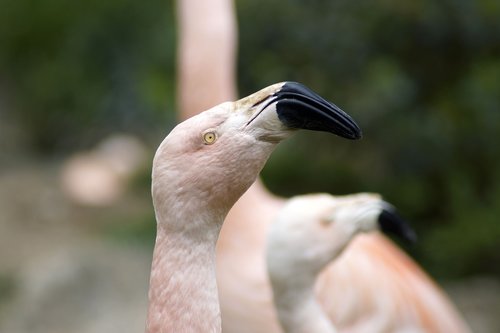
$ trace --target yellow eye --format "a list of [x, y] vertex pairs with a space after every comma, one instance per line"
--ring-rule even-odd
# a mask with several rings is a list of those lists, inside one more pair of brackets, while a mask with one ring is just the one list
[[208, 145], [212, 144], [216, 141], [217, 137], [215, 132], [210, 131], [203, 134], [203, 139], [204, 143]]
[[324, 217], [319, 220], [321, 228], [322, 227], [327, 227], [331, 225], [335, 222], [334, 221], [333, 217]]

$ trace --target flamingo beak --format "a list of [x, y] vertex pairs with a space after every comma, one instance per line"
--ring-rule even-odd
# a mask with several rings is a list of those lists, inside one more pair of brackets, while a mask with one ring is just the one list
[[354, 120], [346, 113], [334, 104], [326, 100], [308, 88], [301, 84], [296, 82], [284, 82], [275, 84], [236, 102], [238, 107], [243, 109], [242, 105], [251, 110], [256, 111], [248, 123], [249, 124], [258, 118], [262, 118], [263, 110], [267, 114], [272, 113], [277, 116], [279, 123], [287, 129], [306, 129], [316, 131], [322, 131], [332, 133], [344, 138], [353, 140], [362, 138], [362, 134], [361, 130]]
[[276, 109], [278, 117], [285, 126], [291, 128], [330, 132], [344, 138], [353, 140], [362, 138], [362, 134], [361, 130], [354, 120], [346, 113], [334, 104], [326, 100], [308, 88], [301, 84], [296, 82], [286, 82], [277, 92], [272, 95], [272, 101], [276, 101]]
[[416, 243], [417, 239], [416, 233], [414, 231], [405, 220], [401, 218], [394, 207], [387, 205], [380, 214], [378, 218], [378, 223], [380, 228], [384, 233], [388, 234], [392, 234], [411, 244]]

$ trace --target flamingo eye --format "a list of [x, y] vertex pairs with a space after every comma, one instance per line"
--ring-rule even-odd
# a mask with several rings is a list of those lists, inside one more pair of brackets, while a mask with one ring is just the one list
[[214, 143], [216, 141], [217, 137], [216, 133], [214, 131], [210, 131], [203, 134], [203, 140], [206, 145], [210, 145]]
[[320, 219], [320, 224], [322, 227], [326, 227], [332, 225], [335, 221], [335, 220], [334, 216], [328, 216]]

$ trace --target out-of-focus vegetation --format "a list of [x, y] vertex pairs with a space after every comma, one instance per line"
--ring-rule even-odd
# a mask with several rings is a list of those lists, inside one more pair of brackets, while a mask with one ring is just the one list
[[175, 55], [174, 14], [170, 4], [160, 0], [144, 3], [128, 0], [90, 1], [74, 1], [54, 0], [44, 1], [22, 0], [2, 0], [0, 14], [0, 82], [11, 104], [11, 110], [28, 133], [32, 147], [41, 152], [65, 151], [92, 144], [111, 131], [124, 130], [142, 133], [149, 133], [158, 119], [175, 119], [174, 113], [166, 114], [164, 106], [173, 107]]
[[[302, 133], [279, 149], [263, 173], [264, 180], [274, 192], [284, 195], [323, 191], [339, 194], [362, 191], [378, 191], [396, 205], [418, 230], [421, 239], [412, 252], [428, 269], [442, 277], [455, 277], [480, 273], [500, 274], [500, 136], [500, 2], [496, 0], [471, 0], [293, 1], [238, 0], [237, 4], [240, 32], [238, 79], [242, 96], [276, 81], [295, 80], [304, 83], [339, 105], [356, 119], [364, 131], [364, 140], [357, 142], [347, 142], [321, 133]], [[137, 133], [155, 144], [175, 123], [175, 10], [172, 4], [164, 1], [141, 2], [126, 0], [71, 2], [61, 0], [39, 1], [3, 0], [0, 13], [0, 96], [4, 96], [0, 116], [14, 120], [25, 133], [27, 146], [32, 152], [58, 154], [93, 144], [109, 132], [119, 130]]]

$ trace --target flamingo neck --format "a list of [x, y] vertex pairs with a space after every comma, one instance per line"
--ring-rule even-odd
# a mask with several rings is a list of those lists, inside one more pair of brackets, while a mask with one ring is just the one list
[[[218, 231], [198, 236], [170, 232], [163, 227], [162, 221], [159, 220], [150, 278], [149, 304], [146, 327], [146, 333], [171, 332], [205, 332], [216, 333], [221, 331], [221, 322], [215, 270], [215, 247]], [[222, 220], [216, 224], [222, 225]]]
[[335, 333], [337, 332], [333, 325], [317, 301], [314, 294], [313, 287], [313, 282], [311, 285], [302, 288], [295, 286], [288, 287], [284, 286], [278, 287], [273, 284], [274, 301], [280, 323], [285, 333], [306, 333], [310, 332], [321, 333]]

